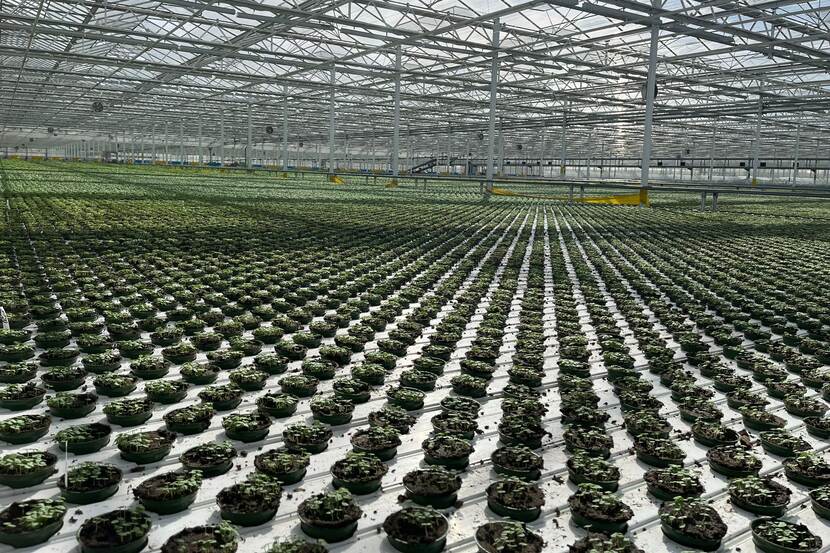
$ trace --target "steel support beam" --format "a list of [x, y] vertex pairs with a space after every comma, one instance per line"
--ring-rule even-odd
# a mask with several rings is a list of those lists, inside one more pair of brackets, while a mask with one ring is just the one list
[[648, 186], [649, 174], [649, 170], [652, 148], [652, 127], [654, 108], [656, 81], [656, 74], [657, 52], [659, 41], [659, 20], [655, 20], [651, 28], [648, 67], [645, 98], [646, 101], [643, 134], [643, 142], [640, 184], [642, 188]]
[[495, 142], [495, 123], [497, 104], [497, 99], [499, 72], [500, 19], [496, 18], [493, 22], [492, 39], [492, 46], [493, 50], [492, 57], [490, 89], [489, 113], [488, 128], [488, 147], [486, 172], [487, 188], [488, 192], [492, 191], [493, 185]]
[[[390, 163], [393, 180], [399, 178], [400, 148], [400, 107], [401, 85], [401, 47], [399, 44], [395, 51], [395, 72], [393, 106], [393, 131]], [[374, 145], [374, 128], [372, 137]]]

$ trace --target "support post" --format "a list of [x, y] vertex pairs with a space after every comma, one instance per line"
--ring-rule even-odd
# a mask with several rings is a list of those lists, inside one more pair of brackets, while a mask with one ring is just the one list
[[761, 94], [759, 92], [755, 135], [753, 147], [753, 161], [751, 185], [756, 187], [758, 183], [758, 171], [760, 167], [760, 137], [763, 112], [763, 102]]
[[718, 192], [713, 192], [712, 195], [712, 212], [717, 211], [717, 206], [719, 194]]
[[245, 152], [245, 160], [247, 169], [252, 169], [252, 155], [253, 151], [252, 130], [252, 103], [249, 101], [247, 104], [247, 142]]
[[566, 174], [566, 164], [567, 146], [566, 139], [567, 119], [567, 115], [570, 105], [570, 100], [566, 104], [562, 114], [561, 144], [560, 159], [560, 176], [564, 177]]
[[202, 120], [200, 115], [198, 122], [198, 164], [201, 165], [203, 164], [203, 154], [202, 131]]
[[156, 162], [156, 125], [153, 125], [152, 128], [151, 144], [152, 152], [152, 163], [155, 164]]
[[497, 94], [497, 89], [499, 74], [499, 65], [498, 50], [500, 42], [500, 21], [497, 17], [493, 22], [493, 32], [492, 41], [493, 55], [491, 69], [490, 98], [488, 128], [488, 148], [486, 174], [487, 186], [487, 192], [492, 191], [493, 185], [494, 162], [495, 146], [495, 118]]
[[651, 27], [649, 58], [649, 62], [646, 86], [646, 102], [644, 122], [644, 133], [642, 153], [640, 187], [648, 187], [649, 170], [652, 148], [652, 128], [656, 82], [656, 71], [657, 53], [659, 37], [659, 18]]
[[329, 149], [328, 172], [331, 181], [335, 174], [335, 158], [334, 154], [335, 138], [335, 91], [336, 69], [333, 64], [330, 73], [330, 88], [329, 117]]
[[179, 131], [179, 149], [180, 165], [183, 166], [185, 165], [185, 153], [183, 131], [183, 122], [184, 121], [180, 120]]
[[718, 119], [715, 119], [712, 128], [712, 136], [711, 141], [709, 162], [708, 181], [711, 182], [713, 178], [714, 159], [716, 139], [718, 123]]
[[225, 154], [225, 150], [224, 146], [225, 142], [224, 127], [224, 109], [220, 107], [220, 140], [219, 157], [220, 155], [219, 163], [220, 167], [224, 166]]
[[282, 125], [283, 129], [282, 138], [282, 168], [285, 172], [289, 166], [288, 153], [288, 137], [289, 133], [288, 124], [288, 85], [284, 85], [283, 107], [283, 120]]
[[[390, 163], [390, 167], [392, 174], [392, 184], [396, 184], [399, 176], [400, 164], [400, 104], [401, 82], [401, 46], [397, 45], [395, 53], [395, 73], [393, 107], [393, 132]], [[374, 143], [374, 133], [373, 135], [373, 145]]]
[[704, 191], [701, 194], [700, 207], [700, 211], [705, 211], [707, 193], [708, 192]]
[[800, 142], [800, 135], [801, 125], [800, 120], [796, 126], [796, 138], [794, 154], [794, 158], [792, 174], [792, 186], [795, 187], [797, 183], [798, 174]]

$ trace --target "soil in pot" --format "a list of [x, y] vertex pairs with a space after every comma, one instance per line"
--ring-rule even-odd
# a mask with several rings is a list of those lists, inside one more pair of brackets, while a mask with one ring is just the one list
[[391, 427], [379, 426], [371, 426], [367, 429], [363, 429], [359, 430], [353, 434], [350, 440], [355, 451], [369, 453], [373, 454], [383, 461], [391, 460], [397, 454], [397, 448], [401, 443], [397, 430]]
[[592, 484], [579, 484], [576, 493], [569, 498], [568, 502], [575, 524], [590, 530], [605, 532], [625, 532], [627, 528], [627, 523], [633, 516], [632, 509], [611, 492], [605, 491], [602, 487]]
[[142, 550], [147, 544], [147, 536], [153, 523], [150, 517], [143, 509], [118, 509], [87, 519], [82, 525], [78, 533], [82, 553], [103, 553], [107, 552], [128, 553], [136, 553]]
[[736, 431], [721, 424], [717, 423], [698, 421], [692, 425], [692, 431], [695, 441], [707, 447], [712, 447], [737, 444], [739, 437]]
[[259, 473], [253, 473], [246, 481], [235, 484], [220, 491], [216, 499], [222, 518], [240, 526], [257, 526], [270, 520], [276, 515], [282, 496], [282, 488], [277, 480], [265, 474]]
[[645, 473], [644, 479], [651, 494], [661, 500], [670, 500], [676, 497], [698, 497], [704, 492], [704, 488], [697, 473], [683, 467], [674, 465], [663, 469], [652, 469]]
[[259, 411], [275, 418], [283, 418], [291, 415], [296, 412], [298, 402], [298, 398], [289, 394], [278, 392], [270, 392], [257, 399], [256, 404]]
[[306, 451], [310, 453], [320, 453], [326, 449], [333, 434], [330, 428], [317, 422], [315, 422], [310, 425], [299, 423], [285, 428], [283, 432], [283, 436], [286, 447], [290, 450], [295, 451]]
[[229, 471], [233, 464], [233, 459], [237, 456], [237, 451], [230, 442], [208, 442], [189, 449], [179, 456], [179, 460], [186, 470], [197, 470], [206, 478], [214, 477], [225, 473]]
[[74, 419], [83, 417], [95, 410], [98, 398], [98, 396], [92, 393], [79, 393], [75, 394], [65, 393], [59, 393], [47, 399], [47, 405], [52, 416], [65, 419]]
[[644, 551], [636, 546], [630, 539], [626, 538], [624, 534], [616, 533], [609, 536], [601, 533], [596, 533], [590, 532], [587, 536], [581, 539], [569, 546], [568, 553], [644, 553]]
[[116, 444], [123, 459], [140, 464], [145, 464], [159, 461], [165, 457], [169, 452], [177, 435], [164, 430], [156, 431], [141, 432], [129, 434], [125, 433], [120, 434], [116, 439]]
[[619, 469], [615, 466], [600, 458], [592, 457], [580, 452], [572, 456], [567, 462], [567, 466], [569, 474], [569, 480], [576, 484], [588, 483], [596, 485], [607, 491], [613, 492], [617, 490], [619, 480], [621, 475]]
[[84, 462], [72, 466], [66, 474], [59, 477], [57, 483], [63, 497], [68, 503], [79, 504], [89, 504], [104, 500], [116, 493], [122, 478], [122, 471], [114, 465], [103, 463]]
[[392, 546], [403, 553], [438, 553], [444, 549], [449, 525], [447, 519], [437, 511], [421, 507], [408, 507], [388, 516], [383, 523], [383, 528]]
[[151, 477], [141, 482], [132, 492], [135, 496], [147, 510], [163, 515], [176, 513], [185, 509], [192, 504], [201, 485], [202, 479], [201, 474], [197, 471], [174, 471]]
[[205, 430], [210, 426], [214, 411], [212, 404], [208, 403], [200, 403], [172, 410], [166, 413], [163, 417], [166, 427], [171, 432], [175, 432], [187, 435], [196, 434]]
[[480, 550], [486, 553], [542, 553], [545, 544], [542, 538], [527, 528], [524, 524], [513, 522], [495, 522], [484, 524], [477, 529], [475, 535], [476, 542]]
[[51, 417], [44, 415], [20, 415], [0, 421], [0, 441], [7, 442], [13, 444], [24, 444], [34, 442], [48, 433], [51, 423]]
[[12, 503], [0, 512], [0, 542], [17, 548], [33, 546], [45, 542], [63, 526], [63, 518], [67, 509], [62, 500], [44, 499], [34, 499]]
[[457, 493], [461, 486], [461, 478], [456, 474], [442, 468], [437, 467], [412, 471], [403, 477], [403, 484], [409, 498], [418, 504], [430, 506], [437, 508], [447, 508], [455, 504], [457, 497]]
[[800, 454], [793, 458], [786, 459], [784, 462], [785, 473], [788, 479], [812, 488], [830, 484], [830, 464], [820, 455], [810, 452]]
[[356, 530], [358, 521], [362, 515], [362, 510], [354, 501], [351, 494], [348, 490], [342, 488], [333, 492], [318, 494], [310, 497], [302, 502], [297, 509], [301, 522], [301, 529], [310, 537], [317, 539], [322, 539], [329, 543], [342, 541], [352, 536]]
[[537, 519], [545, 502], [544, 496], [538, 485], [514, 477], [510, 477], [490, 484], [487, 489], [488, 506], [496, 514], [524, 522], [531, 522]]
[[607, 459], [610, 455], [613, 444], [613, 438], [605, 432], [598, 429], [588, 429], [577, 427], [569, 427], [565, 431], [563, 436], [567, 451], [572, 452], [581, 451], [590, 456]]
[[730, 478], [737, 477], [744, 477], [757, 474], [762, 465], [761, 461], [742, 447], [738, 445], [729, 445], [712, 448], [707, 451], [707, 459], [711, 468], [715, 471]]
[[284, 485], [293, 484], [300, 481], [304, 477], [311, 458], [307, 452], [301, 452], [291, 451], [287, 449], [281, 448], [280, 449], [270, 450], [256, 456], [254, 462], [256, 470], [274, 478]]
[[424, 453], [425, 459], [428, 464], [445, 466], [449, 468], [464, 469], [469, 463], [469, 455], [472, 453], [473, 449], [469, 442], [455, 436], [444, 434], [437, 434], [421, 442]]
[[665, 535], [672, 540], [682, 545], [708, 551], [714, 551], [720, 547], [721, 541], [727, 532], [727, 527], [715, 509], [696, 498], [684, 498], [678, 497], [671, 501], [664, 502], [659, 509], [662, 530]]
[[544, 467], [543, 458], [530, 449], [524, 446], [506, 446], [496, 449], [491, 455], [491, 460], [495, 471], [499, 474], [506, 476], [514, 476], [533, 480], [537, 480], [541, 475], [541, 471]]
[[30, 452], [9, 453], [0, 458], [0, 484], [13, 488], [23, 488], [33, 486], [44, 481], [56, 471], [57, 456], [48, 452], [34, 451]]
[[781, 516], [786, 511], [790, 500], [791, 490], [768, 477], [762, 478], [755, 476], [750, 476], [731, 480], [729, 484], [729, 493], [732, 504], [758, 515]]
[[234, 413], [223, 418], [222, 425], [228, 438], [248, 443], [262, 440], [268, 435], [272, 422], [269, 416], [256, 411], [252, 413]]
[[62, 451], [67, 451], [76, 454], [86, 454], [98, 451], [109, 443], [110, 437], [112, 430], [110, 426], [102, 423], [92, 423], [90, 424], [80, 425], [68, 427], [56, 433], [54, 439]]
[[223, 521], [217, 525], [188, 527], [175, 534], [167, 540], [161, 549], [161, 553], [235, 553], [238, 548], [239, 536], [233, 526]]
[[822, 547], [822, 539], [813, 533], [808, 527], [802, 524], [778, 519], [763, 518], [752, 521], [751, 525], [754, 545], [766, 553], [815, 553]]
[[361, 495], [372, 493], [380, 488], [382, 477], [388, 472], [388, 467], [376, 456], [370, 453], [352, 452], [346, 454], [345, 458], [340, 459], [332, 465], [331, 470], [333, 477], [333, 487], [338, 488], [347, 488], [352, 494]]

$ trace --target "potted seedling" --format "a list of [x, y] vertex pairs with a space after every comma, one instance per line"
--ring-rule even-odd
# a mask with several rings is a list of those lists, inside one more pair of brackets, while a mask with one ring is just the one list
[[248, 365], [228, 373], [230, 382], [243, 390], [248, 391], [257, 391], [263, 388], [268, 377], [268, 373], [262, 371], [252, 365]]
[[141, 508], [133, 509], [118, 509], [85, 520], [78, 533], [78, 540], [81, 546], [81, 553], [137, 553], [146, 547], [148, 540], [147, 536], [152, 525], [152, 521], [149, 515]]
[[[481, 404], [474, 399], [467, 397], [448, 396], [441, 400], [440, 404], [443, 411], [450, 412], [459, 412], [474, 417], [478, 416], [479, 411], [481, 408]], [[503, 400], [503, 407], [504, 405], [507, 400]]]
[[283, 374], [287, 369], [289, 360], [282, 356], [275, 353], [260, 353], [255, 357], [253, 361], [256, 368], [271, 375]]
[[586, 405], [579, 405], [562, 412], [561, 422], [564, 424], [574, 425], [584, 427], [603, 427], [610, 418], [610, 414], [605, 411]]
[[282, 494], [282, 488], [276, 479], [261, 473], [254, 473], [247, 480], [222, 489], [217, 496], [216, 500], [220, 510], [221, 517], [229, 522], [242, 526], [255, 526], [263, 524], [275, 516], [279, 506]]
[[83, 368], [79, 367], [62, 367], [53, 368], [41, 375], [41, 379], [47, 387], [58, 392], [73, 390], [83, 385], [87, 374]]
[[782, 428], [787, 424], [783, 418], [761, 408], [755, 407], [746, 407], [739, 410], [741, 414], [744, 425], [748, 428], [758, 431], [764, 431]]
[[43, 543], [62, 528], [66, 507], [62, 500], [48, 499], [32, 499], [20, 502], [13, 502], [0, 512], [0, 542], [18, 548], [29, 547]]
[[676, 497], [698, 497], [705, 491], [697, 473], [676, 465], [671, 465], [666, 468], [649, 470], [644, 477], [649, 492], [655, 497], [661, 500], [668, 501]]
[[579, 526], [602, 532], [625, 532], [627, 528], [627, 521], [633, 517], [633, 513], [629, 506], [624, 503], [616, 496], [599, 486], [587, 483], [578, 485], [577, 491], [568, 499], [573, 521]]
[[217, 525], [210, 525], [190, 527], [183, 529], [169, 538], [162, 547], [161, 553], [185, 553], [189, 552], [210, 553], [236, 553], [238, 546], [238, 534], [232, 525], [224, 521]]
[[757, 548], [766, 553], [814, 553], [820, 550], [822, 546], [822, 539], [816, 535], [806, 526], [799, 523], [770, 518], [761, 518], [751, 522], [753, 541]]
[[438, 465], [456, 469], [465, 469], [469, 463], [469, 457], [473, 450], [469, 442], [455, 436], [444, 434], [436, 434], [422, 442], [422, 448], [424, 452], [424, 457], [426, 462], [431, 465]]
[[446, 537], [449, 526], [447, 519], [437, 511], [421, 507], [409, 507], [396, 512], [388, 516], [383, 523], [383, 528], [391, 545], [403, 553], [437, 553], [443, 550], [446, 544]]
[[310, 460], [309, 454], [305, 452], [295, 452], [284, 449], [278, 449], [265, 452], [256, 456], [254, 462], [256, 470], [277, 480], [283, 485], [293, 484], [300, 481], [305, 476]]
[[188, 382], [195, 385], [211, 384], [217, 379], [220, 369], [213, 365], [194, 362], [190, 362], [182, 365], [180, 369], [180, 373], [183, 379]]
[[531, 522], [537, 519], [541, 513], [541, 508], [545, 502], [544, 496], [538, 485], [513, 477], [508, 478], [492, 483], [487, 489], [488, 507], [496, 514], [524, 522]]
[[162, 357], [156, 357], [149, 355], [144, 355], [130, 363], [130, 369], [133, 375], [144, 380], [151, 380], [160, 378], [166, 375], [169, 371], [171, 363]]
[[169, 431], [187, 435], [200, 433], [207, 429], [210, 425], [211, 420], [214, 414], [214, 410], [212, 404], [208, 403], [200, 403], [172, 410], [166, 413], [163, 417], [166, 427]]
[[830, 520], [830, 485], [825, 485], [810, 491], [811, 504], [814, 511], [818, 516], [826, 520]]
[[542, 438], [549, 433], [536, 422], [516, 416], [503, 416], [498, 427], [499, 437], [502, 444], [507, 445], [523, 445], [533, 449], [541, 448]]
[[201, 390], [198, 394], [199, 399], [206, 403], [210, 403], [216, 411], [225, 411], [232, 410], [239, 406], [242, 400], [243, 391], [239, 388], [231, 384], [225, 385], [214, 385], [208, 386]]
[[781, 429], [765, 431], [760, 433], [760, 438], [763, 449], [767, 452], [776, 455], [784, 457], [793, 457], [802, 452], [809, 451], [813, 448], [807, 441], [800, 437], [792, 435], [789, 431]]
[[300, 398], [312, 397], [316, 392], [319, 381], [317, 378], [301, 374], [292, 374], [282, 378], [278, 382], [283, 392]]
[[[292, 361], [301, 360], [306, 356], [307, 348], [302, 345], [289, 340], [281, 340], [275, 344], [274, 348], [276, 353]], [[321, 349], [321, 355], [322, 353], [322, 347]]]
[[442, 411], [431, 419], [434, 430], [439, 433], [445, 433], [455, 435], [471, 441], [478, 431], [478, 423], [474, 416], [461, 412], [452, 412]]
[[123, 459], [139, 464], [145, 464], [157, 462], [165, 458], [170, 451], [176, 435], [167, 431], [162, 430], [133, 433], [123, 433], [117, 436], [116, 444]]
[[356, 452], [369, 453], [374, 455], [383, 461], [388, 461], [395, 457], [397, 452], [397, 448], [401, 443], [397, 430], [392, 427], [384, 426], [371, 426], [367, 429], [361, 429], [354, 433], [350, 440], [353, 447]]
[[0, 407], [15, 411], [24, 410], [29, 409], [41, 403], [46, 393], [45, 389], [38, 386], [33, 382], [23, 384], [11, 384], [0, 390]]
[[0, 421], [0, 440], [12, 444], [24, 444], [31, 443], [36, 441], [48, 433], [51, 423], [51, 418], [46, 415], [31, 414], [29, 415], [20, 415]]
[[197, 348], [189, 342], [180, 342], [180, 343], [166, 347], [161, 351], [163, 358], [174, 364], [181, 364], [194, 361], [196, 359], [198, 352]]
[[114, 465], [103, 463], [84, 462], [71, 467], [66, 474], [58, 478], [57, 484], [65, 501], [73, 504], [84, 505], [102, 501], [110, 497], [116, 493], [122, 478], [122, 471]]
[[738, 445], [728, 445], [726, 446], [720, 446], [709, 449], [706, 456], [710, 466], [713, 470], [730, 478], [736, 478], [756, 475], [761, 467], [761, 461], [742, 447]]
[[658, 414], [652, 411], [635, 411], [624, 414], [625, 426], [628, 433], [635, 437], [644, 434], [650, 434], [667, 438], [672, 430], [672, 426], [662, 417]]
[[796, 394], [784, 397], [784, 406], [788, 413], [798, 417], [819, 417], [824, 416], [828, 408], [823, 402], [816, 398]]
[[446, 361], [438, 358], [427, 356], [421, 356], [414, 360], [413, 362], [414, 369], [424, 372], [428, 372], [440, 377], [443, 374]]
[[207, 358], [210, 363], [215, 365], [222, 370], [230, 370], [239, 366], [244, 356], [243, 352], [234, 350], [224, 350], [220, 351], [212, 351], [207, 353]]
[[32, 379], [37, 375], [38, 367], [37, 363], [13, 363], [0, 367], [0, 382], [14, 384], [24, 383]]
[[826, 417], [808, 417], [803, 419], [808, 433], [813, 436], [823, 439], [827, 439], [830, 438], [830, 418]]
[[418, 410], [423, 408], [425, 395], [423, 391], [412, 388], [396, 387], [392, 387], [387, 390], [387, 398], [391, 403], [408, 411]]
[[581, 452], [576, 452], [567, 462], [567, 466], [569, 474], [569, 479], [576, 484], [588, 483], [596, 485], [607, 491], [613, 492], [617, 490], [620, 477], [620, 472], [617, 467], [600, 458], [592, 457]]
[[437, 508], [447, 508], [455, 504], [457, 500], [457, 493], [461, 486], [461, 477], [440, 467], [412, 471], [404, 476], [403, 483], [408, 498], [421, 505], [429, 506]]
[[192, 504], [202, 483], [202, 477], [200, 471], [174, 471], [151, 477], [141, 482], [132, 492], [135, 496], [147, 510], [163, 515], [176, 513], [182, 511]]
[[783, 463], [787, 478], [793, 481], [804, 485], [811, 488], [819, 487], [830, 484], [830, 464], [821, 456], [812, 452], [799, 453], [795, 458], [785, 459]]
[[613, 446], [613, 438], [602, 430], [590, 428], [588, 429], [576, 427], [569, 427], [565, 431], [563, 436], [567, 451], [573, 453], [580, 450], [590, 456], [606, 459], [610, 456], [611, 449]]
[[301, 530], [310, 537], [317, 539], [322, 539], [329, 543], [342, 541], [352, 536], [356, 530], [358, 521], [362, 515], [362, 510], [354, 501], [351, 494], [348, 490], [342, 488], [335, 491], [314, 495], [303, 501], [298, 508], [298, 512], [301, 522]]
[[335, 488], [347, 488], [352, 494], [361, 495], [372, 493], [380, 488], [382, 478], [388, 470], [387, 466], [376, 456], [369, 453], [355, 452], [350, 452], [343, 458], [337, 461], [332, 465], [331, 470], [333, 477], [333, 484]]
[[272, 423], [270, 417], [257, 411], [250, 413], [236, 413], [223, 417], [222, 424], [226, 434], [230, 439], [237, 440], [247, 443], [263, 440], [268, 434]]
[[52, 416], [65, 419], [75, 419], [83, 417], [95, 410], [98, 397], [92, 393], [79, 393], [75, 394], [65, 393], [59, 393], [47, 399], [47, 405]]
[[706, 422], [717, 422], [724, 416], [718, 407], [711, 402], [706, 400], [695, 400], [684, 401], [679, 407], [681, 417], [685, 422], [693, 423], [699, 420]]
[[372, 386], [381, 385], [385, 382], [386, 371], [384, 367], [379, 364], [364, 362], [356, 365], [351, 368], [351, 375], [353, 379], [358, 380]]
[[350, 400], [338, 397], [334, 395], [318, 395], [313, 397], [310, 403], [310, 408], [315, 419], [326, 424], [337, 425], [347, 424], [351, 419], [354, 409], [354, 405]]
[[541, 475], [541, 471], [544, 467], [543, 459], [529, 448], [521, 446], [507, 446], [496, 449], [491, 455], [491, 459], [495, 472], [501, 475], [518, 477], [530, 480], [538, 480]]
[[33, 486], [42, 482], [54, 473], [57, 458], [53, 453], [36, 451], [32, 452], [9, 453], [0, 458], [0, 484], [13, 488], [23, 488]]
[[97, 393], [104, 396], [111, 397], [122, 397], [127, 395], [136, 389], [138, 380], [136, 376], [129, 374], [106, 373], [95, 377], [93, 384]]
[[461, 396], [472, 398], [477, 398], [484, 397], [487, 393], [487, 381], [481, 378], [467, 374], [461, 374], [452, 377], [451, 384], [453, 391]]
[[188, 386], [187, 382], [176, 380], [157, 380], [145, 383], [145, 392], [148, 398], [155, 402], [163, 404], [172, 404], [177, 403], [186, 397]]
[[669, 438], [656, 437], [648, 434], [641, 434], [634, 439], [637, 459], [647, 464], [657, 467], [663, 468], [673, 465], [681, 465], [686, 455], [684, 451]]
[[699, 421], [693, 424], [691, 429], [695, 441], [707, 447], [713, 447], [736, 444], [739, 439], [737, 432], [730, 428], [726, 427], [719, 423]]
[[492, 522], [480, 526], [475, 533], [475, 539], [479, 549], [485, 553], [542, 553], [545, 544], [542, 538], [527, 528], [524, 524], [513, 522]]
[[[55, 368], [67, 367], [73, 364], [80, 354], [80, 350], [76, 348], [63, 348], [61, 349], [48, 349], [41, 353], [38, 357], [40, 364], [45, 367], [57, 367]], [[77, 367], [77, 370], [84, 370]], [[65, 386], [70, 384], [62, 384]]]
[[644, 553], [643, 550], [635, 546], [635, 544], [621, 533], [616, 533], [609, 535], [598, 533], [589, 532], [587, 536], [569, 546], [568, 553]]
[[35, 354], [35, 350], [34, 346], [27, 344], [13, 344], [9, 345], [4, 345], [0, 346], [0, 361], [4, 361], [10, 363], [18, 363], [32, 358]]
[[98, 451], [109, 443], [112, 429], [109, 425], [98, 423], [89, 423], [91, 424], [78, 425], [65, 428], [56, 433], [54, 439], [60, 449], [77, 455], [92, 453]]
[[395, 429], [398, 433], [403, 434], [408, 433], [410, 428], [415, 422], [416, 418], [411, 415], [404, 409], [395, 405], [385, 404], [380, 410], [371, 412], [368, 416], [368, 421], [371, 426], [387, 426]]
[[233, 465], [233, 459], [237, 456], [237, 451], [230, 442], [209, 442], [190, 448], [179, 456], [179, 460], [187, 471], [199, 471], [204, 478], [209, 478], [221, 475], [227, 473]]
[[259, 411], [272, 417], [277, 418], [284, 418], [296, 413], [298, 402], [298, 398], [289, 394], [278, 392], [270, 392], [257, 399], [256, 404]]
[[727, 532], [727, 528], [716, 510], [698, 498], [689, 498], [677, 497], [670, 501], [664, 502], [661, 506], [659, 511], [662, 531], [670, 539], [682, 545], [706, 551], [714, 551], [720, 547], [721, 541]]
[[366, 403], [370, 398], [370, 386], [364, 382], [349, 378], [342, 378], [334, 381], [332, 385], [332, 389], [337, 397], [345, 399], [355, 404]]
[[276, 542], [264, 553], [328, 553], [328, 549], [323, 545], [318, 543], [314, 543], [298, 539], [290, 539], [283, 541]]
[[750, 476], [731, 480], [729, 484], [729, 493], [732, 504], [758, 515], [781, 516], [785, 513], [790, 500], [791, 490], [768, 477], [762, 478], [755, 476]]
[[333, 434], [330, 428], [317, 422], [315, 422], [310, 425], [299, 423], [286, 427], [283, 432], [283, 438], [286, 446], [289, 450], [301, 452], [305, 451], [313, 454], [322, 452], [328, 447], [328, 443]]
[[104, 407], [103, 411], [109, 423], [125, 427], [130, 427], [142, 424], [152, 417], [153, 403], [149, 398], [137, 398], [135, 399], [122, 399], [111, 402]]

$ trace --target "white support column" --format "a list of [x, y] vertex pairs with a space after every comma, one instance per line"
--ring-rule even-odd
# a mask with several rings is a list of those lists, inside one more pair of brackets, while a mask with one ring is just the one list
[[288, 153], [288, 137], [289, 133], [288, 124], [288, 86], [284, 85], [284, 90], [282, 112], [283, 117], [282, 128], [283, 131], [282, 136], [282, 167], [284, 171], [289, 166]]
[[153, 125], [152, 128], [151, 144], [152, 154], [152, 163], [155, 164], [156, 160], [156, 125]]
[[328, 142], [329, 148], [329, 158], [327, 171], [330, 176], [335, 175], [335, 156], [334, 152], [335, 144], [335, 108], [336, 110], [335, 101], [336, 68], [333, 64], [330, 73], [330, 91], [329, 114], [329, 138]]
[[169, 133], [169, 125], [167, 121], [165, 123], [164, 146], [164, 159], [165, 163], [169, 163], [170, 159], [169, 158], [168, 141]]
[[252, 104], [249, 100], [247, 104], [247, 139], [245, 151], [245, 164], [248, 169], [252, 169], [253, 155], [252, 123]]
[[761, 130], [763, 114], [763, 102], [762, 97], [759, 93], [758, 101], [758, 105], [753, 147], [753, 161], [751, 182], [752, 186], [756, 186], [758, 183], [758, 171], [760, 167]]
[[717, 130], [719, 120], [715, 119], [712, 126], [712, 134], [710, 150], [709, 162], [708, 181], [711, 182], [713, 178], [714, 159]]
[[400, 165], [400, 105], [401, 83], [401, 46], [397, 45], [395, 55], [395, 79], [394, 83], [393, 132], [390, 162], [390, 167], [394, 181], [399, 177]]
[[799, 164], [800, 144], [801, 124], [799, 115], [799, 121], [796, 126], [796, 137], [794, 155], [794, 159], [792, 173], [792, 187], [796, 186], [798, 176], [799, 172], [798, 168]]
[[184, 139], [183, 120], [180, 120], [179, 131], [179, 151], [180, 165], [183, 166], [185, 165], [185, 156]]
[[500, 27], [500, 21], [497, 17], [493, 22], [493, 29], [492, 42], [493, 54], [491, 69], [490, 98], [488, 128], [488, 142], [486, 175], [487, 183], [487, 190], [491, 191], [493, 186], [495, 143], [495, 123], [497, 103], [497, 90], [499, 75], [499, 63]]
[[570, 100], [566, 104], [562, 114], [562, 121], [560, 153], [560, 176], [564, 177], [566, 174], [566, 168], [567, 146], [566, 140], [567, 120], [567, 116], [570, 106]]
[[375, 129], [373, 126], [371, 137], [371, 171], [374, 171], [376, 168], [376, 156], [375, 133]]
[[656, 69], [657, 53], [659, 38], [659, 19], [651, 26], [651, 31], [649, 57], [649, 62], [646, 86], [646, 103], [644, 123], [644, 133], [642, 155], [640, 186], [644, 187], [648, 186], [649, 172], [649, 167], [651, 158], [652, 144], [652, 126], [654, 106], [656, 82]]
[[504, 175], [504, 156], [505, 142], [503, 128], [503, 118], [499, 117], [499, 122], [498, 149], [497, 175]]
[[224, 166], [225, 154], [225, 150], [224, 146], [225, 142], [224, 125], [224, 109], [220, 108], [220, 134], [219, 157], [219, 162], [220, 166]]
[[545, 162], [545, 151], [546, 143], [545, 145], [546, 135], [546, 129], [543, 128], [540, 134], [539, 164], [539, 176], [542, 177], [544, 176]]
[[203, 151], [202, 128], [202, 120], [200, 115], [198, 122], [198, 158], [197, 160], [199, 165], [203, 164]]

